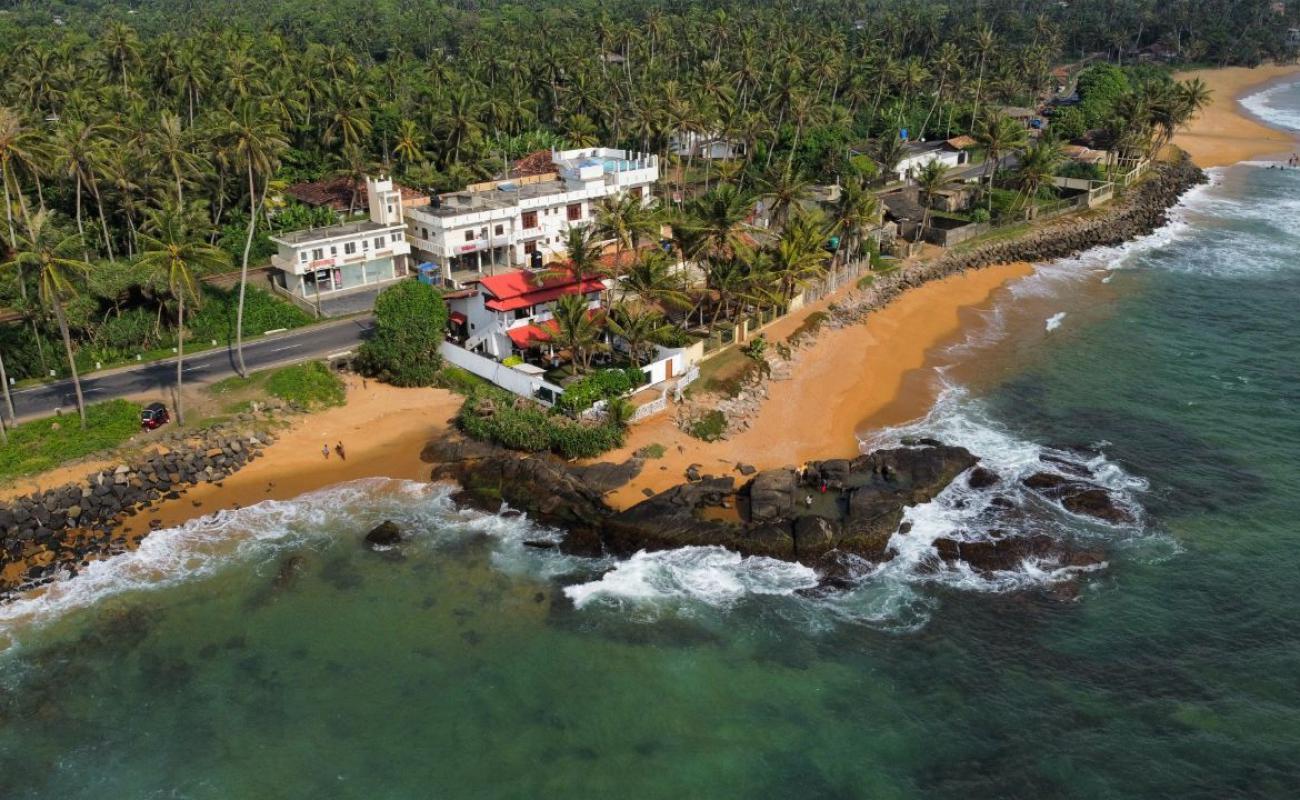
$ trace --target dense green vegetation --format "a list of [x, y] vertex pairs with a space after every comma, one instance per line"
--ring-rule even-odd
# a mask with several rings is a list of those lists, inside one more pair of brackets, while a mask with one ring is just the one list
[[[187, 314], [202, 323], [203, 308], [185, 301], [185, 285], [146, 268], [141, 258], [164, 231], [162, 220], [186, 216], [185, 241], [214, 244], [243, 275], [269, 253], [268, 231], [323, 223], [326, 214], [282, 203], [277, 190], [289, 181], [387, 171], [418, 189], [442, 190], [501, 173], [505, 160], [553, 146], [611, 144], [667, 155], [674, 134], [717, 132], [744, 145], [744, 158], [720, 164], [666, 158], [668, 179], [687, 201], [672, 213], [675, 251], [704, 265], [704, 287], [664, 285], [662, 264], [649, 266], [636, 293], [644, 306], [600, 320], [644, 333], [665, 326], [653, 313], [704, 327], [758, 310], [780, 308], [803, 284], [866, 251], [863, 235], [880, 215], [868, 186], [898, 161], [902, 128], [918, 139], [971, 133], [989, 156], [1023, 147], [996, 109], [1003, 104], [1031, 104], [1054, 89], [1053, 67], [1081, 59], [1128, 65], [1137, 57], [1244, 64], [1286, 54], [1285, 29], [1297, 24], [1295, 3], [1276, 8], [1267, 0], [1077, 3], [1031, 0], [943, 3], [933, 0], [815, 0], [800, 5], [678, 0], [504, 3], [284, 0], [58, 0], [9, 4], [0, 25], [0, 173], [3, 203], [0, 303], [16, 311], [31, 339], [5, 333], [0, 356], [26, 376], [112, 358], [152, 343], [164, 348]], [[1151, 151], [1205, 98], [1199, 92], [1141, 74], [1128, 74], [1126, 94], [1101, 75], [1069, 128], [1093, 128], [1127, 156]], [[1011, 183], [1017, 198], [996, 208], [987, 194], [986, 214], [1027, 215], [1059, 156], [1047, 147]], [[625, 247], [657, 236], [657, 220], [609, 207], [602, 216], [602, 231]], [[577, 313], [562, 330], [571, 354], [584, 368], [603, 338]], [[838, 179], [847, 197], [822, 217], [801, 212], [812, 182]], [[744, 224], [760, 197], [782, 240], [753, 247]], [[405, 383], [427, 383], [433, 364], [411, 362], [402, 366]], [[235, 316], [256, 314], [252, 300], [235, 301]], [[233, 325], [236, 344], [261, 325]], [[194, 261], [185, 270], [196, 281], [207, 271]], [[191, 339], [220, 338], [200, 324]], [[840, 244], [832, 257], [823, 248], [832, 233]]]
[[547, 410], [534, 403], [522, 400], [507, 392], [495, 388], [476, 391], [467, 398], [457, 415], [457, 424], [462, 431], [473, 438], [498, 444], [511, 449], [532, 452], [550, 451], [565, 458], [591, 458], [621, 446], [626, 436], [626, 426], [618, 417], [601, 422], [582, 422]]
[[375, 302], [375, 323], [371, 338], [365, 341], [358, 352], [357, 367], [361, 372], [397, 386], [430, 386], [436, 383], [442, 362], [439, 347], [443, 340], [448, 312], [440, 293], [426, 284], [415, 281], [406, 281], [390, 287], [381, 292]]
[[340, 377], [321, 362], [308, 362], [279, 369], [270, 373], [265, 382], [266, 389], [269, 394], [300, 408], [309, 409], [343, 405], [346, 399], [345, 387]]
[[566, 384], [562, 395], [556, 403], [556, 409], [568, 414], [576, 414], [586, 410], [601, 400], [607, 400], [621, 396], [646, 382], [647, 376], [641, 369], [634, 367], [623, 369], [602, 369]]
[[67, 416], [30, 421], [8, 432], [9, 444], [0, 448], [0, 480], [8, 480], [45, 471], [66, 462], [116, 447], [140, 431], [140, 406], [123, 399], [87, 406], [86, 425], [84, 429], [79, 428], [74, 418]]

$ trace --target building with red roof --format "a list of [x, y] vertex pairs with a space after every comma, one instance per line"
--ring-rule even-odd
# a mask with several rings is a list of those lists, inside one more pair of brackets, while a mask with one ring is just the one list
[[496, 358], [503, 358], [530, 348], [549, 343], [556, 330], [551, 311], [553, 302], [567, 295], [584, 295], [593, 313], [600, 307], [600, 294], [608, 288], [603, 280], [566, 271], [542, 272], [512, 270], [501, 274], [480, 278], [472, 288], [444, 296], [451, 311], [450, 322], [452, 338], [463, 347]]

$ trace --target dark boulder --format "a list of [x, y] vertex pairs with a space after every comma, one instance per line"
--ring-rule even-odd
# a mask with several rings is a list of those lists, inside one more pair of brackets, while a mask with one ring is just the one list
[[394, 522], [387, 520], [371, 530], [365, 537], [365, 543], [371, 549], [388, 549], [401, 543], [402, 537], [400, 529]]
[[793, 470], [781, 469], [760, 472], [751, 480], [746, 489], [749, 502], [749, 517], [752, 522], [759, 523], [790, 517], [795, 507], [795, 497], [798, 486], [798, 476]]
[[967, 478], [967, 483], [970, 488], [975, 489], [982, 489], [991, 487], [997, 485], [1001, 479], [997, 474], [990, 470], [980, 466], [978, 466], [971, 470]]

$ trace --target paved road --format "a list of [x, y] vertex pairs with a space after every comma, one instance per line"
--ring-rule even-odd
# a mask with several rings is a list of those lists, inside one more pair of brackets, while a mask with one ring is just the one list
[[[355, 348], [372, 326], [372, 317], [366, 316], [268, 336], [244, 343], [244, 364], [251, 371], [319, 357]], [[82, 388], [87, 404], [121, 397], [154, 393], [160, 401], [170, 402], [175, 380], [175, 361], [164, 361], [95, 374], [82, 379]], [[66, 413], [75, 412], [75, 395], [71, 381], [66, 380], [13, 392], [13, 400], [18, 418], [48, 416], [61, 409]], [[185, 382], [212, 382], [235, 374], [235, 351], [231, 348], [207, 351], [185, 359]]]

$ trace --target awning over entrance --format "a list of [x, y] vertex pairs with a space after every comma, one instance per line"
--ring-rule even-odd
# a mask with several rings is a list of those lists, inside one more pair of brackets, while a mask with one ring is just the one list
[[458, 311], [452, 311], [449, 317], [451, 322], [455, 324], [462, 325], [467, 323], [467, 319], [466, 315]]
[[522, 326], [508, 330], [507, 333], [513, 344], [520, 349], [526, 349], [533, 346], [550, 342], [554, 333], [559, 329], [554, 320], [549, 320], [539, 325], [532, 325]]

